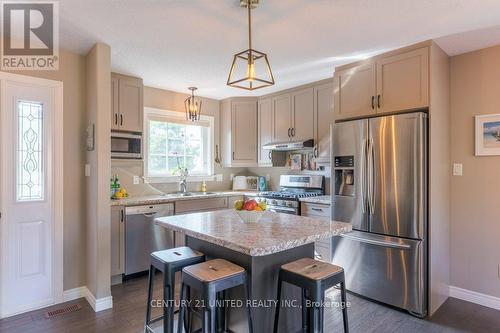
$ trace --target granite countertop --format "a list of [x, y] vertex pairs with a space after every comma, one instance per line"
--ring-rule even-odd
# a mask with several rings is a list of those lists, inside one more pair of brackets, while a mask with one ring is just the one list
[[136, 196], [132, 196], [127, 198], [119, 199], [111, 199], [110, 206], [132, 206], [141, 205], [158, 204], [167, 203], [184, 200], [190, 200], [210, 198], [225, 197], [236, 196], [240, 195], [245, 196], [255, 196], [259, 193], [255, 191], [210, 191], [205, 194], [198, 192], [194, 192], [195, 194], [188, 196], [183, 196], [179, 194], [175, 193], [167, 193], [163, 195], [159, 194], [158, 195]]
[[159, 225], [220, 246], [252, 256], [263, 256], [293, 248], [322, 239], [351, 231], [352, 224], [334, 221], [331, 222], [313, 218], [267, 211], [258, 222], [244, 222], [233, 209], [219, 211], [198, 213], [165, 217], [155, 219], [155, 223]]
[[323, 196], [318, 196], [302, 198], [298, 199], [302, 202], [329, 205], [331, 204], [331, 196], [329, 195], [321, 195]]

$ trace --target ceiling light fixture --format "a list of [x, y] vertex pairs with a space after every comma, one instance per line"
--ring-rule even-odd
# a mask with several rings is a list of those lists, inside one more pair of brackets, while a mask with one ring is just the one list
[[265, 53], [252, 49], [251, 18], [251, 9], [256, 8], [259, 0], [240, 0], [240, 5], [248, 9], [248, 32], [249, 48], [246, 50], [236, 54], [235, 53], [227, 82], [228, 86], [249, 90], [253, 90], [274, 85], [275, 82], [267, 56]]
[[198, 88], [194, 87], [190, 87], [187, 89], [191, 90], [191, 96], [187, 98], [184, 102], [185, 109], [186, 115], [186, 120], [190, 120], [194, 122], [195, 121], [200, 119], [201, 110], [202, 106], [202, 101], [198, 98], [195, 97], [194, 92]]

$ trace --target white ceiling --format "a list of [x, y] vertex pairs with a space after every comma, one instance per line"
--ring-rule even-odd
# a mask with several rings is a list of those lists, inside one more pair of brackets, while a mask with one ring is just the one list
[[198, 86], [200, 95], [219, 99], [231, 96], [260, 95], [321, 79], [331, 77], [334, 67], [366, 56], [420, 41], [450, 35], [454, 36], [437, 39], [445, 51], [452, 55], [500, 43], [500, 28], [490, 28], [500, 23], [500, 1], [496, 0], [260, 0], [261, 4], [253, 12], [254, 48], [267, 53], [276, 79], [276, 86], [248, 93], [243, 90], [227, 87], [226, 80], [233, 54], [247, 48], [246, 12], [239, 7], [239, 0], [60, 0], [60, 19], [61, 47], [85, 55], [95, 42], [104, 42], [111, 46], [113, 71], [143, 77], [145, 85], [183, 92], [190, 86]]

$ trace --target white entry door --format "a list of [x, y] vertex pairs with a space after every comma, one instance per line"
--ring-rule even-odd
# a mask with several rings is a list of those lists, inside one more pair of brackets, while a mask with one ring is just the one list
[[4, 317], [53, 304], [60, 301], [62, 288], [61, 276], [62, 272], [62, 227], [60, 223], [60, 202], [56, 205], [59, 196], [56, 191], [59, 183], [56, 179], [61, 168], [59, 157], [62, 131], [56, 130], [55, 126], [62, 125], [58, 120], [62, 86], [54, 81], [36, 79], [14, 75], [8, 75], [2, 79], [3, 73], [0, 77], [1, 92], [0, 125], [0, 162], [1, 174], [0, 178], [1, 220], [1, 291], [0, 316]]

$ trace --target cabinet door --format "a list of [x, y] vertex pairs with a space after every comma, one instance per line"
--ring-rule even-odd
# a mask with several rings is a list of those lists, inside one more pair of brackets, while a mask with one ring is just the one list
[[273, 114], [272, 118], [273, 128], [273, 142], [285, 142], [290, 140], [291, 118], [290, 94], [284, 94], [273, 98], [272, 102]]
[[257, 165], [257, 103], [254, 101], [236, 101], [232, 103], [232, 160], [234, 164]]
[[364, 116], [375, 114], [375, 105], [374, 101], [376, 93], [376, 78], [375, 63], [369, 62], [340, 71], [334, 75], [335, 103], [335, 115], [336, 119], [341, 119]]
[[120, 128], [119, 127], [119, 100], [118, 102], [119, 94], [119, 81], [117, 78], [113, 77], [111, 79], [111, 129], [115, 130]]
[[429, 106], [429, 60], [428, 47], [420, 49], [384, 58], [377, 61], [377, 97], [381, 99], [376, 104], [380, 103], [377, 112], [391, 112], [403, 110], [416, 109]]
[[292, 140], [296, 141], [314, 139], [314, 88], [308, 88], [303, 90], [291, 93], [292, 109]]
[[139, 82], [120, 79], [119, 82], [119, 125], [121, 130], [127, 131], [142, 132], [143, 128], [143, 85]]
[[330, 162], [330, 126], [334, 120], [334, 104], [333, 83], [330, 83], [315, 87], [314, 92], [316, 114], [316, 134], [315, 132], [316, 156], [317, 160], [323, 162]]
[[124, 211], [123, 207], [116, 206], [111, 208], [111, 276], [122, 274], [124, 273], [125, 246], [124, 221]]
[[258, 102], [258, 145], [259, 149], [258, 154], [258, 162], [259, 166], [272, 166], [271, 156], [270, 155], [271, 151], [262, 149], [263, 146], [272, 142], [273, 140], [272, 133], [273, 129], [272, 124], [272, 99], [263, 99]]

